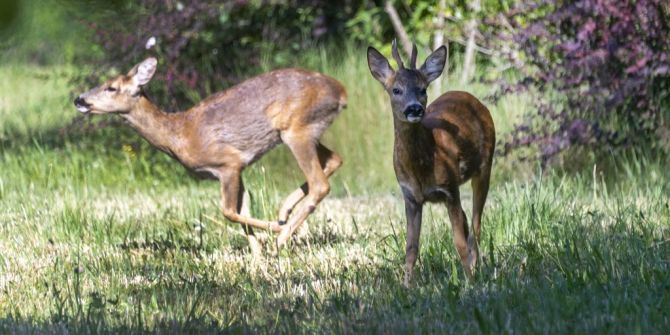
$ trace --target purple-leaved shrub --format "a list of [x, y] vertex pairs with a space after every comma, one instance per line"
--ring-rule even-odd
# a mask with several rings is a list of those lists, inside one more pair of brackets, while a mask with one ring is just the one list
[[503, 154], [520, 147], [537, 147], [544, 163], [567, 148], [579, 146], [597, 150], [608, 150], [625, 147], [660, 147], [670, 143], [668, 128], [670, 119], [670, 3], [665, 0], [622, 0], [534, 1], [522, 0], [516, 8], [508, 13], [505, 20], [511, 27], [503, 37], [514, 44], [522, 56], [520, 68], [521, 79], [502, 87], [501, 94], [532, 90], [538, 112], [522, 120], [504, 145]]

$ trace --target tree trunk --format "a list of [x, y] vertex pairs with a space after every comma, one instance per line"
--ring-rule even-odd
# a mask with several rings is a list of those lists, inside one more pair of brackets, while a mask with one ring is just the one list
[[480, 0], [474, 0], [469, 5], [470, 10], [472, 11], [471, 15], [473, 16], [471, 20], [469, 20], [466, 26], [466, 31], [468, 36], [464, 58], [461, 80], [461, 84], [465, 84], [469, 82], [475, 72], [475, 47], [476, 49], [475, 39], [477, 32], [477, 28], [478, 22], [476, 17], [480, 9]]
[[[435, 50], [444, 44], [445, 15], [446, 0], [440, 0], [438, 6], [437, 20], [436, 22], [433, 41], [433, 50]], [[439, 96], [442, 92], [442, 85], [443, 79], [448, 77], [448, 68], [449, 64], [448, 59], [448, 46], [447, 49], [447, 61], [445, 65], [445, 69], [442, 76], [432, 84], [432, 91], [434, 97]]]
[[389, 16], [390, 20], [399, 39], [403, 49], [405, 52], [407, 57], [411, 56], [412, 48], [412, 44], [403, 26], [398, 14], [391, 1], [389, 0], [385, 2], [385, 10]]

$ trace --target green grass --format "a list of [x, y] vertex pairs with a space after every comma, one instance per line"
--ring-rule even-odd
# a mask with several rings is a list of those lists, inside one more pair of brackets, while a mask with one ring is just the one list
[[[61, 131], [77, 113], [71, 106], [72, 88], [59, 74], [74, 70], [68, 68], [0, 67], [0, 260], [0, 333], [496, 333], [667, 333], [670, 328], [670, 177], [663, 159], [643, 156], [611, 157], [611, 169], [571, 173], [527, 169], [510, 159], [496, 159], [494, 180], [484, 216], [481, 250], [484, 258], [475, 281], [466, 282], [453, 246], [445, 209], [433, 204], [426, 209], [415, 289], [401, 287], [405, 232], [403, 210], [391, 165], [392, 128], [385, 94], [368, 74], [363, 56], [348, 50], [338, 62], [321, 55], [311, 66], [339, 78], [349, 90], [349, 105], [326, 135], [323, 142], [342, 154], [346, 163], [333, 179], [333, 192], [309, 220], [309, 233], [275, 256], [270, 243], [265, 257], [253, 260], [238, 226], [222, 222], [217, 183], [195, 181], [177, 163], [152, 149], [128, 129], [91, 127], [87, 121]], [[252, 191], [254, 216], [273, 219], [280, 199], [301, 182], [300, 172], [282, 147], [245, 172], [246, 187]], [[523, 98], [510, 99], [491, 107], [500, 137], [527, 108]], [[482, 97], [494, 89], [481, 84], [464, 87]], [[470, 218], [469, 186], [464, 186], [465, 210]], [[445, 87], [454, 88], [456, 73], [445, 81]]]

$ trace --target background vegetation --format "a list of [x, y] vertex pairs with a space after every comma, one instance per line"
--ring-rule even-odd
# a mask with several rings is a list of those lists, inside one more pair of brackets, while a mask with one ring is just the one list
[[[667, 65], [668, 7], [663, 1], [480, 1], [478, 8], [465, 1], [392, 1], [409, 35], [417, 40], [422, 59], [432, 47], [438, 14], [445, 15], [444, 39], [450, 45], [450, 65], [440, 81], [443, 90], [465, 89], [484, 99], [492, 111], [500, 144], [483, 224], [483, 263], [474, 282], [466, 282], [454, 249], [445, 210], [440, 206], [427, 207], [416, 288], [407, 291], [401, 285], [404, 244], [404, 214], [391, 164], [392, 126], [386, 95], [368, 73], [364, 49], [371, 43], [386, 53], [395, 34], [383, 1], [138, 1], [49, 0], [40, 2], [8, 1], [0, 5], [0, 277], [0, 333], [333, 333], [667, 333], [670, 328], [670, 175], [667, 169]], [[225, 222], [219, 212], [218, 184], [195, 180], [173, 160], [155, 150], [114, 117], [81, 118], [72, 106], [73, 96], [152, 54], [160, 59], [158, 76], [149, 86], [150, 96], [171, 111], [186, 108], [211, 92], [226, 88], [244, 78], [276, 67], [299, 66], [321, 71], [339, 79], [349, 90], [349, 105], [326, 134], [324, 142], [342, 154], [346, 165], [332, 178], [333, 192], [310, 220], [309, 231], [294, 240], [292, 247], [275, 255], [269, 242], [265, 258], [252, 259], [238, 227]], [[303, 180], [288, 151], [281, 146], [244, 173], [245, 182], [252, 193], [254, 216], [274, 220], [279, 200]], [[470, 22], [476, 22], [476, 69], [472, 77], [462, 75]], [[466, 213], [470, 213], [469, 187], [464, 185]], [[157, 45], [146, 49], [148, 38], [154, 37]]]

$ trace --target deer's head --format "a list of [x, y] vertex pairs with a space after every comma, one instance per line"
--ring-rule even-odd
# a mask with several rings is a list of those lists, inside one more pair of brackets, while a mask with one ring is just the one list
[[398, 66], [398, 70], [394, 71], [385, 57], [373, 47], [369, 47], [367, 53], [368, 65], [373, 77], [383, 85], [391, 100], [392, 111], [395, 118], [400, 121], [414, 123], [420, 122], [425, 113], [427, 101], [427, 86], [441, 75], [446, 61], [446, 48], [442, 46], [429, 55], [422, 66], [417, 69], [416, 64], [417, 49], [414, 44], [408, 68], [405, 67], [398, 52], [395, 40], [392, 47], [392, 54]]
[[101, 85], [86, 92], [77, 97], [74, 101], [77, 110], [83, 113], [87, 113], [102, 114], [115, 112], [120, 113], [126, 113], [131, 111], [140, 100], [142, 91], [141, 88], [149, 82], [155, 73], [157, 62], [156, 58], [150, 57], [135, 66], [127, 74], [118, 76], [105, 82]]

